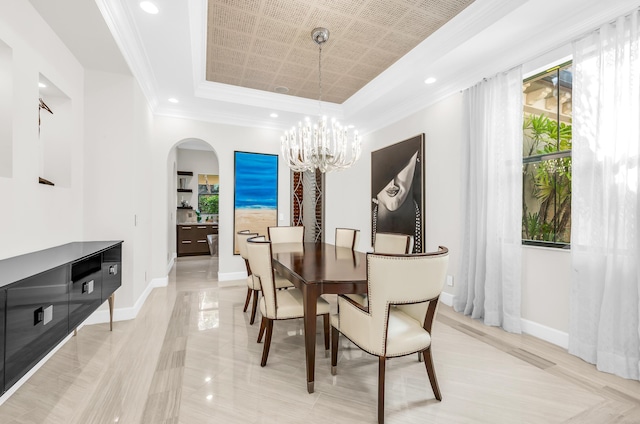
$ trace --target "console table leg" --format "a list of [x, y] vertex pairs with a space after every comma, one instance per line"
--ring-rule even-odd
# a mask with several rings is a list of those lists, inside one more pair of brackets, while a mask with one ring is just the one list
[[115, 293], [113, 293], [109, 296], [108, 301], [109, 305], [110, 321], [110, 331], [112, 331], [113, 325], [113, 311], [114, 307]]

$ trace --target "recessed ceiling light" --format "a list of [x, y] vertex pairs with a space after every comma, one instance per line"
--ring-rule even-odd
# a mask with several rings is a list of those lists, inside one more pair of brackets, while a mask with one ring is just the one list
[[38, 84], [40, 88], [46, 88], [47, 86], [47, 85], [41, 82], [38, 83], [40, 84]]
[[159, 9], [158, 8], [155, 4], [150, 1], [143, 1], [140, 3], [140, 7], [146, 12], [150, 14], [155, 14], [159, 13]]
[[430, 78], [425, 79], [424, 83], [427, 84], [431, 84], [436, 82], [436, 78], [432, 77], [428, 77]]
[[271, 112], [270, 117], [275, 118], [279, 117], [278, 116], [278, 114], [276, 113], [272, 113]]
[[289, 88], [284, 86], [278, 86], [274, 88], [275, 93], [286, 94], [289, 92]]
[[172, 103], [179, 103], [178, 99], [174, 98], [169, 98], [168, 101]]

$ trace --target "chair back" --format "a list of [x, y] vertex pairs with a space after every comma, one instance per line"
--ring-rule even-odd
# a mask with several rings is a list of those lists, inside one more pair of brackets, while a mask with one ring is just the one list
[[272, 261], [271, 242], [267, 241], [264, 236], [250, 238], [247, 242], [247, 251], [250, 265], [254, 279], [257, 279], [261, 287], [265, 304], [266, 314], [267, 318], [275, 319], [277, 306], [275, 290], [275, 280], [273, 272]]
[[389, 309], [394, 305], [423, 305], [428, 303], [428, 311], [425, 316], [420, 308], [414, 308], [403, 309], [403, 312], [417, 321], [429, 332], [438, 300], [445, 281], [448, 263], [448, 249], [441, 246], [437, 252], [405, 255], [368, 254], [368, 307], [370, 323], [369, 328], [368, 347], [372, 353], [386, 355], [386, 339], [390, 313]]
[[374, 252], [384, 254], [407, 254], [411, 252], [413, 248], [413, 236], [405, 234], [395, 233], [382, 233], [380, 232], [375, 234], [374, 245]]
[[236, 244], [238, 247], [239, 252], [242, 258], [246, 260], [248, 259], [246, 246], [247, 244], [247, 239], [258, 236], [258, 234], [250, 232], [250, 230], [243, 230], [236, 233]]
[[346, 247], [354, 250], [358, 243], [360, 231], [356, 229], [340, 228], [336, 228], [335, 239], [335, 245], [339, 247]]
[[304, 240], [304, 226], [277, 226], [273, 227], [268, 227], [268, 232], [269, 240], [273, 243], [302, 243]]

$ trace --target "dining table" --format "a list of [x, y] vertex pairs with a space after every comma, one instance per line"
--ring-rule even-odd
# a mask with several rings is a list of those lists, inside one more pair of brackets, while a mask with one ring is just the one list
[[279, 274], [288, 279], [302, 292], [304, 312], [304, 332], [307, 382], [307, 389], [309, 393], [314, 393], [314, 388], [317, 311], [317, 299], [324, 294], [338, 294], [367, 293], [366, 253], [359, 252], [349, 248], [341, 247], [326, 243], [303, 242], [305, 243], [272, 243], [272, 263], [274, 268]]

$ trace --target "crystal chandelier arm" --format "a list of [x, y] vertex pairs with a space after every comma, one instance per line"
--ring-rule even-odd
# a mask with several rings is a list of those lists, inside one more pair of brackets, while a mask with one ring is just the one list
[[[297, 129], [295, 127], [285, 133], [281, 138], [281, 148], [283, 157], [288, 166], [296, 172], [313, 171], [318, 168], [322, 173], [336, 170], [341, 170], [351, 166], [360, 158], [360, 139], [356, 130], [353, 135], [353, 141], [349, 144], [349, 129], [340, 125], [334, 118], [329, 124], [326, 117], [322, 116], [314, 126], [307, 117], [304, 123], [300, 122]], [[322, 54], [322, 45], [328, 40], [329, 32], [326, 28], [315, 28], [312, 32], [312, 38], [319, 47], [318, 76], [319, 97], [318, 101], [320, 116], [322, 111], [322, 78], [321, 74]]]

